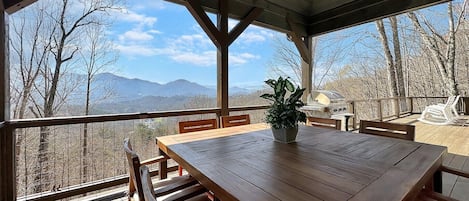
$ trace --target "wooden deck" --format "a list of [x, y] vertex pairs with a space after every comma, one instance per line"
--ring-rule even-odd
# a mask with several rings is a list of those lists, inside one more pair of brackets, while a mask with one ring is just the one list
[[[469, 156], [469, 126], [455, 126], [451, 125], [443, 126], [438, 126], [426, 124], [418, 121], [417, 119], [421, 115], [413, 115], [390, 121], [393, 122], [411, 124], [416, 126], [416, 130], [415, 141], [425, 143], [439, 145], [448, 147], [448, 152], [454, 154], [465, 156]], [[469, 119], [469, 116], [464, 116], [461, 118]]]
[[[415, 141], [425, 143], [440, 145], [448, 147], [449, 154], [447, 156], [444, 160], [444, 164], [448, 166], [466, 171], [469, 171], [469, 126], [457, 126], [453, 125], [443, 126], [438, 126], [426, 124], [418, 121], [417, 119], [421, 115], [413, 115], [390, 121], [393, 122], [411, 124], [416, 126], [416, 130]], [[452, 175], [447, 173], [443, 173], [443, 194], [462, 201], [469, 201], [469, 179]], [[469, 119], [469, 116], [465, 116], [461, 118]]]

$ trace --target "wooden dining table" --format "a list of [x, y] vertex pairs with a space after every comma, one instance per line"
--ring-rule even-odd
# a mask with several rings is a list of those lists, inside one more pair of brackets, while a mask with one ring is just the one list
[[166, 136], [157, 138], [157, 145], [162, 154], [166, 154], [182, 166], [205, 187], [214, 193], [217, 198], [223, 201], [239, 200], [246, 201], [267, 201], [284, 200], [288, 201], [341, 200], [413, 200], [428, 181], [433, 181], [438, 191], [441, 191], [441, 173], [439, 169], [442, 163], [442, 157], [448, 152], [446, 147], [371, 135], [340, 131], [329, 129], [300, 125], [296, 142], [287, 144], [274, 141], [271, 130], [267, 124], [252, 124], [250, 125], [201, 131], [190, 133]]

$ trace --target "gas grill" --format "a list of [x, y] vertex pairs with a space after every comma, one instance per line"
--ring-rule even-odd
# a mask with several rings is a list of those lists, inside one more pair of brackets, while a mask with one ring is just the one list
[[316, 90], [311, 92], [311, 93], [307, 98], [307, 104], [299, 109], [305, 112], [308, 117], [314, 117], [327, 118], [338, 119], [342, 120], [342, 128], [346, 128], [343, 130], [348, 130], [348, 119], [354, 115], [348, 112], [347, 105], [344, 95], [343, 97], [340, 93], [334, 91], [324, 90]]

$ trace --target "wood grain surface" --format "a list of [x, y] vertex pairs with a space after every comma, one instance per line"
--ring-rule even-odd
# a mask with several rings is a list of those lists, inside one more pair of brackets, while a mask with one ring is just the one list
[[296, 143], [284, 144], [274, 141], [269, 127], [264, 124], [252, 124], [250, 125], [196, 132], [183, 135], [172, 135], [158, 138], [158, 147], [176, 161], [184, 166], [190, 174], [216, 195], [220, 200], [244, 200], [248, 201], [263, 200], [412, 200], [417, 194], [425, 183], [430, 180], [442, 162], [442, 158], [446, 153], [445, 147], [377, 136], [359, 134], [309, 126], [300, 126]]

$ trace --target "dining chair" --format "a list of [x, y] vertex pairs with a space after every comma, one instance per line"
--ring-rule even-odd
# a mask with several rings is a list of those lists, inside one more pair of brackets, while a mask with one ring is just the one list
[[413, 125], [402, 124], [385, 122], [381, 122], [361, 120], [360, 123], [359, 133], [369, 134], [382, 136], [395, 138], [407, 140], [414, 141], [415, 137], [415, 126]]
[[142, 187], [146, 185], [152, 190], [146, 190], [151, 193], [154, 198], [157, 197], [164, 196], [185, 197], [189, 198], [200, 194], [204, 194], [208, 191], [199, 184], [192, 176], [188, 175], [176, 177], [158, 181], [154, 186], [157, 188], [153, 188], [153, 183], [151, 189], [148, 185], [151, 183], [151, 179], [145, 177], [143, 181], [140, 172], [140, 168], [150, 164], [152, 164], [168, 160], [167, 156], [161, 156], [146, 160], [140, 161], [139, 157], [135, 151], [133, 151], [132, 146], [129, 139], [127, 137], [124, 141], [124, 149], [129, 167], [129, 184], [128, 199], [131, 200], [136, 196], [138, 197], [138, 200], [145, 200], [145, 193]]
[[222, 128], [237, 126], [246, 125], [250, 124], [250, 116], [247, 114], [243, 114], [245, 115], [227, 116], [222, 116], [221, 118], [221, 122]]
[[184, 121], [179, 122], [179, 133], [181, 134], [190, 132], [201, 131], [205, 130], [214, 129], [218, 128], [217, 120], [215, 119], [204, 119], [204, 120]]
[[[165, 201], [187, 200], [188, 201], [211, 201], [207, 195], [202, 192], [205, 192], [205, 188], [199, 184], [195, 184], [195, 185], [180, 191], [178, 193], [174, 193], [164, 198]], [[139, 173], [142, 180], [142, 189], [144, 196], [144, 201], [157, 201], [157, 197], [153, 188], [153, 185], [148, 166], [142, 165], [139, 169]]]
[[307, 120], [308, 120], [307, 125], [315, 126], [317, 127], [330, 128], [334, 129], [341, 130], [341, 120], [324, 118], [312, 117], [308, 117]]
[[[190, 132], [200, 131], [214, 129], [218, 128], [217, 120], [215, 119], [205, 119], [203, 120], [183, 121], [179, 122], [179, 134], [182, 134]], [[183, 168], [182, 166], [178, 166], [178, 170], [179, 176], [182, 176], [183, 170], [182, 172]]]
[[[432, 182], [429, 182], [425, 187], [420, 193], [417, 198], [417, 200], [422, 200], [429, 201], [433, 200], [438, 201], [457, 201], [457, 199], [452, 198], [448, 196], [433, 191]], [[445, 165], [441, 165], [439, 169], [443, 172], [444, 172], [469, 179], [469, 172], [452, 168]]]

